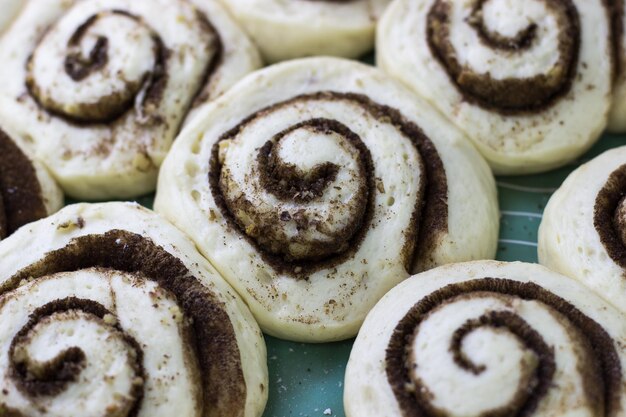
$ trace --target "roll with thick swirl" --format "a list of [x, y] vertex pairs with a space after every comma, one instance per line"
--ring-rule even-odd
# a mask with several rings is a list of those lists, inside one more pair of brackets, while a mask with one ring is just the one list
[[191, 108], [219, 95], [245, 74], [258, 67], [260, 59], [256, 50], [216, 0], [190, 1], [184, 0], [51, 0], [43, 3], [36, 1], [28, 2], [0, 45], [0, 92], [10, 96], [13, 103], [0, 109], [7, 117], [19, 120], [26, 132], [36, 143], [39, 156], [50, 168], [68, 194], [79, 199], [129, 198], [154, 190], [158, 169], [185, 117]]
[[5, 238], [26, 224], [43, 218], [59, 210], [63, 205], [63, 193], [55, 181], [45, 167], [33, 157], [33, 153], [28, 144], [23, 142], [14, 132], [9, 133], [9, 126], [0, 121], [0, 240]]
[[355, 58], [373, 49], [376, 23], [391, 0], [221, 0], [251, 36], [258, 46], [266, 61], [271, 62], [316, 55], [326, 55]]
[[369, 314], [354, 345], [346, 370], [344, 401], [347, 417], [385, 416], [390, 417], [436, 416], [441, 417], [520, 416], [626, 417], [626, 316], [575, 281], [534, 264], [483, 261], [444, 266], [410, 278], [388, 293]]
[[188, 417], [260, 417], [267, 398], [266, 350], [261, 332], [246, 306], [179, 230], [153, 213], [135, 204], [110, 203], [106, 204], [69, 206], [50, 218], [23, 228], [0, 244], [0, 321], [0, 416], [68, 416], [104, 416], [163, 417], [177, 415]]
[[608, 151], [583, 165], [571, 174], [551, 198], [546, 207], [539, 231], [539, 261], [551, 269], [577, 279], [602, 296], [610, 301], [619, 309], [626, 311], [626, 147], [620, 147]]
[[337, 58], [312, 58], [280, 64], [247, 77], [209, 107], [178, 138], [162, 169], [154, 208], [190, 235], [208, 258], [245, 299], [264, 331], [283, 338], [306, 341], [327, 341], [354, 337], [368, 310], [385, 292], [415, 271], [454, 261], [494, 257], [499, 221], [493, 176], [485, 163], [467, 141], [435, 111], [375, 68]]
[[613, 68], [613, 45], [611, 41], [611, 6], [603, 0], [396, 0], [381, 20], [377, 41], [379, 66], [410, 86], [429, 100], [466, 133], [490, 164], [497, 174], [516, 174], [540, 172], [565, 164], [580, 155], [597, 140], [605, 127], [611, 103]]

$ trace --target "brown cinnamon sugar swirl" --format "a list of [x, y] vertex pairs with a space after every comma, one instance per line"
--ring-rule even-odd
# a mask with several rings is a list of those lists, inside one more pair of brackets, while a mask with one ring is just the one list
[[444, 266], [410, 278], [388, 293], [369, 314], [353, 348], [346, 372], [345, 403], [347, 416], [484, 416], [537, 415], [623, 416], [626, 412], [626, 359], [624, 315], [601, 298], [573, 280], [536, 265], [482, 261]]
[[174, 227], [147, 210], [131, 204], [71, 205], [49, 219], [24, 228], [0, 244], [3, 265], [0, 288], [0, 316], [4, 325], [0, 337], [0, 386], [0, 414], [15, 416], [65, 416], [70, 407], [75, 415], [156, 416], [261, 416], [267, 395], [267, 373], [264, 344], [260, 331], [246, 307], [230, 288]]
[[4, 238], [26, 224], [45, 217], [61, 208], [63, 204], [63, 196], [61, 190], [45, 168], [33, 158], [25, 144], [17, 145], [22, 142], [14, 135], [10, 135], [0, 128], [0, 239]]
[[555, 270], [579, 280], [610, 301], [619, 309], [626, 312], [626, 205], [624, 198], [626, 191], [626, 147], [620, 147], [608, 151], [574, 171], [549, 201], [539, 231], [539, 259], [541, 263]]
[[243, 296], [266, 332], [288, 339], [317, 341], [342, 339], [354, 335], [368, 310], [384, 292], [413, 272], [458, 259], [493, 257], [497, 232], [497, 210], [493, 180], [483, 161], [438, 114], [376, 70], [346, 60], [316, 58], [282, 64], [248, 77], [197, 117], [177, 143], [162, 170], [155, 208], [192, 236], [202, 251]]
[[611, 22], [612, 8], [606, 0], [533, 0], [521, 2], [512, 0], [401, 0], [390, 7], [381, 21], [378, 39], [378, 64], [386, 71], [402, 80], [433, 103], [471, 138], [497, 173], [509, 174], [539, 172], [561, 165], [580, 155], [598, 138], [605, 126], [610, 105], [613, 70], [613, 51]]
[[13, 100], [1, 109], [4, 115], [21, 118], [25, 135], [33, 138], [41, 155], [68, 194], [81, 199], [127, 198], [154, 190], [158, 169], [184, 119], [192, 108], [218, 96], [237, 80], [259, 66], [259, 58], [253, 46], [216, 1], [166, 0], [149, 1], [53, 0], [43, 5], [30, 1], [5, 36], [0, 51], [3, 66], [0, 70], [0, 89]]

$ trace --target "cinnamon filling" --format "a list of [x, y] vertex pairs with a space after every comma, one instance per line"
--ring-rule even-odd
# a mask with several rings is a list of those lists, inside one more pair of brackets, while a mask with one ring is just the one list
[[[389, 382], [402, 411], [404, 417], [441, 416], [447, 414], [434, 406], [428, 388], [413, 376], [412, 344], [422, 323], [441, 306], [475, 298], [488, 297], [530, 300], [542, 303], [552, 310], [559, 321], [564, 320], [564, 326], [578, 344], [585, 357], [581, 369], [585, 395], [596, 408], [597, 415], [614, 416], [620, 409], [622, 371], [620, 361], [613, 340], [600, 324], [586, 316], [573, 305], [535, 284], [495, 278], [483, 278], [447, 286], [429, 295], [414, 305], [398, 324], [391, 338], [386, 353], [386, 371]], [[525, 373], [526, 369], [521, 370], [522, 380], [511, 403], [495, 410], [485, 410], [484, 416], [532, 415], [541, 400], [549, 394], [555, 375], [555, 352], [546, 343], [542, 336], [528, 325], [525, 320], [513, 313], [505, 311], [491, 311], [476, 319], [468, 321], [450, 336], [450, 353], [458, 367], [477, 376], [486, 370], [482, 365], [473, 363], [461, 350], [463, 338], [480, 327], [490, 327], [507, 331], [533, 352], [538, 361], [538, 366], [532, 374]]]
[[[64, 248], [50, 252], [38, 262], [25, 268], [5, 282], [0, 288], [0, 295], [8, 293], [24, 283], [57, 273], [76, 271], [94, 267], [130, 273], [155, 282], [161, 287], [173, 294], [189, 322], [186, 326], [185, 333], [192, 346], [184, 347], [197, 358], [197, 373], [203, 382], [200, 386], [204, 415], [242, 414], [245, 408], [246, 388], [236, 337], [231, 321], [222, 304], [211, 292], [194, 277], [181, 261], [148, 239], [136, 234], [120, 230], [112, 230], [102, 235], [89, 235], [76, 238]], [[53, 394], [64, 388], [80, 370], [83, 359], [78, 351], [72, 349], [42, 368], [38, 378], [33, 379], [31, 369], [20, 361], [16, 361], [14, 377], [26, 382], [21, 384], [24, 391], [32, 395]], [[24, 328], [12, 343], [17, 346], [22, 338], [27, 337], [35, 322], [41, 322], [42, 317], [51, 317], [59, 312], [78, 310], [100, 320], [107, 310], [89, 301], [68, 299], [58, 301], [31, 315], [31, 323]], [[138, 364], [141, 360], [141, 348], [137, 352]], [[124, 336], [133, 350], [134, 343]]]
[[[521, 114], [539, 112], [552, 106], [570, 91], [577, 72], [581, 39], [579, 15], [571, 0], [542, 0], [548, 10], [555, 18], [559, 29], [558, 40], [558, 60], [547, 73], [525, 78], [512, 78], [496, 79], [489, 73], [478, 73], [458, 60], [458, 53], [450, 38], [452, 6], [450, 0], [436, 0], [428, 15], [427, 33], [428, 43], [433, 54], [448, 74], [451, 80], [465, 99], [486, 109], [505, 114]], [[486, 26], [482, 13], [484, 6], [491, 0], [473, 0], [472, 12], [467, 20], [467, 25], [477, 32], [479, 38], [484, 45], [507, 54], [518, 54], [529, 49], [538, 42], [537, 24], [532, 23], [512, 37], [506, 36], [491, 30]]]
[[626, 269], [626, 202], [624, 198], [626, 195], [626, 165], [622, 165], [611, 174], [603, 187], [597, 195], [594, 208], [594, 226], [599, 236], [602, 243], [611, 259], [621, 267]]
[[11, 234], [24, 225], [48, 216], [44, 201], [41, 187], [32, 163], [7, 134], [0, 129], [0, 177], [0, 239], [4, 238]]
[[[340, 102], [358, 106], [368, 116], [380, 122], [393, 125], [417, 150], [422, 158], [426, 184], [414, 206], [411, 223], [406, 230], [407, 244], [403, 251], [407, 270], [416, 258], [427, 259], [435, 248], [440, 234], [447, 232], [447, 181], [442, 162], [433, 144], [416, 125], [408, 121], [395, 109], [377, 104], [364, 95], [330, 92], [322, 92], [296, 97], [257, 112], [223, 135], [214, 146], [210, 163], [209, 181], [212, 193], [218, 207], [231, 226], [240, 232], [259, 252], [265, 261], [278, 271], [298, 277], [305, 277], [312, 272], [341, 264], [357, 251], [371, 224], [374, 208], [373, 204], [377, 185], [373, 174], [374, 170], [371, 155], [359, 136], [341, 123], [326, 119], [314, 119], [302, 122], [270, 138], [258, 152], [256, 159], [260, 168], [259, 176], [260, 192], [267, 192], [280, 200], [314, 204], [334, 180], [340, 167], [326, 162], [305, 172], [280, 160], [278, 155], [284, 138], [303, 129], [315, 134], [336, 135], [348, 153], [353, 154], [358, 166], [357, 202], [350, 211], [350, 224], [338, 230], [326, 231], [327, 225], [308, 217], [304, 210], [295, 213], [277, 212], [259, 216], [253, 204], [244, 197], [229, 198], [231, 173], [224, 168], [220, 156], [220, 146], [223, 141], [232, 140], [258, 119], [298, 103], [319, 101]], [[280, 221], [293, 221], [297, 229], [323, 231], [332, 238], [332, 242], [298, 241], [293, 238], [277, 235], [273, 226]], [[285, 249], [289, 245], [307, 249], [297, 254]]]
[[[171, 57], [171, 52], [157, 32], [140, 17], [123, 10], [111, 10], [101, 12], [90, 17], [74, 31], [66, 44], [67, 51], [63, 65], [66, 75], [76, 82], [76, 89], [81, 89], [81, 83], [88, 81], [95, 73], [103, 74], [107, 77], [116, 77], [106, 68], [110, 61], [110, 40], [104, 35], [98, 35], [89, 52], [85, 53], [83, 47], [92, 29], [105, 19], [125, 19], [150, 34], [152, 46], [153, 67], [139, 78], [131, 80], [118, 77], [122, 88], [112, 82], [112, 92], [93, 101], [70, 103], [62, 101], [49, 93], [47, 85], [41, 85], [34, 72], [34, 61], [38, 52], [38, 47], [30, 57], [27, 63], [26, 87], [37, 104], [51, 114], [78, 125], [101, 124], [115, 123], [126, 114], [136, 108], [144, 118], [154, 113], [163, 99], [163, 93], [169, 81], [168, 68], [168, 61]], [[212, 39], [214, 53], [205, 70], [203, 78], [204, 84], [200, 85], [195, 95], [200, 94], [204, 85], [208, 82], [222, 58], [223, 46], [219, 34], [203, 13], [197, 11], [195, 23]], [[163, 123], [163, 118], [156, 114], [149, 119], [154, 123]]]

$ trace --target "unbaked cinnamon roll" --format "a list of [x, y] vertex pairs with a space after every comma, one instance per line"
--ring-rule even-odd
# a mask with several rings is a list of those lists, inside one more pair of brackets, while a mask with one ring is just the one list
[[360, 56], [373, 48], [376, 23], [391, 0], [221, 0], [250, 35], [258, 46], [266, 61], [271, 63], [284, 60], [315, 55], [326, 55], [355, 58]]
[[286, 63], [252, 74], [203, 111], [178, 139], [162, 170], [154, 208], [195, 239], [196, 244], [248, 303], [264, 331], [282, 338], [306, 341], [327, 341], [354, 337], [367, 311], [387, 291], [415, 271], [458, 260], [490, 258], [495, 254], [498, 225], [498, 215], [494, 181], [484, 162], [462, 135], [435, 111], [374, 68], [346, 60], [330, 58], [312, 58]]
[[625, 316], [597, 295], [575, 281], [537, 265], [520, 263], [504, 263], [484, 261], [444, 266], [410, 278], [388, 293], [369, 314], [354, 345], [346, 370], [344, 403], [347, 417], [387, 416], [392, 417], [443, 416], [565, 416], [616, 417], [626, 415], [626, 337]]
[[379, 66], [407, 84], [434, 104], [472, 140], [497, 174], [516, 174], [540, 172], [562, 165], [580, 155], [597, 140], [605, 127], [611, 104], [613, 68], [613, 45], [611, 41], [611, 6], [604, 0], [397, 0], [387, 11], [381, 20], [377, 44]]
[[12, 416], [68, 416], [93, 415], [152, 417], [177, 415], [202, 417], [215, 416], [259, 417], [267, 397], [267, 371], [263, 338], [247, 307], [195, 249], [193, 244], [172, 225], [145, 209], [133, 204], [110, 203], [99, 205], [72, 205], [52, 217], [25, 227], [0, 244], [0, 318], [3, 324], [0, 333], [0, 414]]
[[62, 191], [44, 166], [32, 156], [32, 152], [26, 143], [22, 142], [18, 135], [9, 132], [7, 127], [0, 123], [0, 240], [5, 238], [26, 224], [43, 218], [59, 210], [63, 205], [63, 196]]
[[539, 229], [539, 262], [554, 270], [577, 279], [602, 296], [610, 301], [619, 309], [626, 312], [626, 201], [623, 197], [626, 193], [626, 147], [620, 147], [608, 151], [582, 166], [572, 173], [551, 198], [545, 210], [543, 219]]
[[158, 169], [185, 117], [192, 107], [218, 96], [237, 80], [259, 66], [259, 57], [251, 43], [232, 21], [216, 0], [192, 1], [182, 0], [50, 0], [43, 3], [36, 1], [29, 1], [0, 44], [0, 91], [14, 99], [0, 110], [11, 117], [21, 119], [27, 134], [35, 140], [39, 154], [69, 195], [81, 199], [128, 198], [154, 190]]

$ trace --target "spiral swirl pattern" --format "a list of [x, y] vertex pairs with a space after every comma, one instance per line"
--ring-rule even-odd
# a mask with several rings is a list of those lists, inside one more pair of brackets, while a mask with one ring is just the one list
[[[323, 92], [318, 94], [301, 96], [260, 111], [225, 135], [214, 146], [210, 176], [214, 198], [223, 205], [223, 215], [234, 220], [243, 234], [253, 239], [257, 248], [276, 269], [299, 276], [321, 268], [331, 268], [357, 252], [374, 216], [375, 207], [374, 198], [377, 191], [400, 188], [401, 182], [390, 176], [375, 178], [372, 157], [369, 149], [358, 134], [337, 119], [329, 119], [333, 107], [355, 113], [353, 120], [362, 112], [382, 124], [379, 132], [395, 130], [406, 144], [402, 148], [408, 160], [425, 173], [408, 183], [416, 183], [415, 195], [419, 202], [406, 202], [414, 207], [405, 234], [416, 237], [418, 230], [417, 219], [422, 219], [419, 251], [423, 260], [431, 257], [441, 233], [447, 233], [447, 181], [441, 160], [434, 146], [415, 125], [406, 122], [397, 110], [378, 105], [362, 95]], [[262, 125], [274, 125], [295, 112], [304, 121], [288, 126], [266, 141], [259, 132]], [[411, 238], [400, 249], [405, 267], [409, 270], [415, 255], [415, 238]], [[387, 207], [396, 204], [395, 197], [389, 197]], [[429, 208], [422, 214], [422, 205]]]
[[[624, 337], [623, 316], [600, 298], [573, 281], [537, 266], [481, 262], [448, 266], [410, 279], [388, 295], [369, 317], [357, 341], [347, 370], [346, 397], [351, 403], [347, 416], [377, 414], [361, 410], [386, 406], [397, 416], [463, 416], [558, 415], [623, 416], [626, 395], [624, 391], [626, 352], [622, 343]], [[390, 394], [392, 404], [356, 404], [361, 398], [350, 399], [349, 395], [368, 383], [364, 378], [381, 361], [383, 381], [375, 385], [389, 384], [387, 390], [376, 394], [377, 400]], [[384, 312], [394, 308], [399, 308], [390, 324]], [[499, 272], [508, 278], [487, 278], [479, 274]], [[370, 338], [379, 336], [382, 330], [384, 341], [372, 342]], [[564, 289], [561, 281], [567, 281], [573, 288]], [[375, 351], [361, 351], [376, 343]], [[412, 291], [422, 284], [427, 289]], [[597, 315], [600, 307], [607, 311]], [[400, 295], [400, 291], [408, 292], [407, 296]]]
[[[524, 20], [535, 22], [523, 27], [516, 33], [511, 34], [499, 32], [488, 26], [486, 20], [494, 18], [489, 6], [494, 0], [476, 0], [468, 16], [464, 16], [461, 3], [439, 0], [433, 4], [428, 16], [428, 43], [434, 55], [438, 58], [461, 93], [466, 98], [496, 112], [511, 113], [540, 111], [568, 93], [576, 75], [580, 42], [580, 25], [578, 13], [571, 1], [543, 1], [544, 7], [526, 6], [523, 11], [527, 12]], [[549, 47], [557, 51], [557, 58], [551, 62], [537, 75], [525, 75], [520, 63], [533, 59], [528, 52], [536, 43], [538, 34], [551, 38]], [[470, 56], [456, 47], [461, 36], [458, 22], [464, 19], [475, 32], [462, 46], [472, 42], [483, 47]], [[546, 35], [553, 27], [559, 30], [555, 36]], [[491, 67], [487, 70], [484, 62]], [[504, 54], [497, 53], [506, 50]]]
[[[205, 254], [254, 307], [253, 311], [266, 331], [290, 339], [321, 341], [347, 337], [355, 332], [369, 307], [392, 285], [407, 276], [409, 270], [422, 270], [458, 257], [491, 256], [497, 227], [484, 213], [496, 213], [492, 178], [476, 154], [431, 110], [399, 87], [372, 68], [339, 59], [308, 59], [271, 68], [245, 80], [219, 103], [246, 101], [250, 104], [237, 109], [219, 108], [219, 104], [202, 114], [167, 160], [154, 207], [192, 235]], [[482, 214], [470, 229], [457, 223], [465, 216], [456, 205], [461, 199]], [[474, 252], [460, 242], [475, 238]], [[351, 309], [358, 298], [361, 305], [358, 312]], [[456, 175], [463, 180], [450, 180]]]
[[15, 99], [11, 107], [3, 111], [9, 114], [19, 113], [28, 127], [26, 134], [34, 138], [48, 164], [71, 195], [81, 199], [126, 198], [153, 190], [159, 165], [191, 108], [217, 97], [235, 81], [259, 66], [259, 58], [250, 43], [215, 0], [197, 3], [190, 0], [157, 0], [71, 1], [53, 0], [44, 7], [28, 4], [7, 35], [0, 50], [0, 54], [7, 64], [0, 72], [8, 81], [1, 88]]
[[[511, 0], [420, 0], [416, 1], [402, 0], [391, 6], [382, 19], [378, 38], [379, 64], [383, 69], [406, 82], [440, 109], [475, 142], [497, 173], [539, 172], [562, 164], [580, 154], [598, 137], [603, 129], [610, 104], [613, 58], [611, 19], [612, 7], [602, 0], [533, 0], [522, 2]], [[591, 107], [596, 107], [592, 115], [587, 113]], [[593, 31], [592, 27], [600, 27], [600, 32]]]
[[9, 135], [0, 129], [0, 187], [0, 240], [6, 237], [22, 226], [33, 221], [38, 220], [59, 209], [62, 204], [62, 194], [46, 170], [27, 156], [24, 152]]
[[[261, 336], [246, 316], [233, 317], [233, 301], [214, 283], [205, 285], [209, 272], [192, 271], [188, 263], [201, 258], [192, 252], [179, 257], [154, 242], [150, 236], [113, 228], [101, 233], [89, 233], [89, 229], [102, 230], [98, 217], [107, 212], [121, 214], [145, 227], [156, 220], [154, 216], [120, 203], [100, 206], [69, 207], [51, 220], [57, 234], [73, 236], [64, 246], [51, 250], [31, 264], [22, 266], [0, 285], [0, 315], [5, 326], [0, 335], [1, 413], [18, 416], [63, 416], [71, 404], [74, 415], [166, 416], [178, 413], [187, 416], [258, 416], [262, 413], [263, 388], [248, 386], [249, 371], [261, 374], [251, 379], [263, 381], [263, 366], [261, 362], [248, 365], [246, 348], [260, 349]], [[16, 240], [36, 238], [32, 231], [42, 224], [36, 223], [34, 228], [15, 235]], [[0, 246], [0, 252], [7, 254], [7, 247], [16, 242], [11, 237]], [[244, 337], [241, 332], [252, 332]]]
[[624, 310], [626, 298], [626, 280], [623, 275], [626, 268], [626, 204], [623, 199], [626, 188], [626, 148], [622, 147], [610, 150], [599, 156], [572, 173], [548, 203], [539, 232], [539, 259], [541, 263], [555, 270], [578, 279], [611, 301], [619, 309]]

